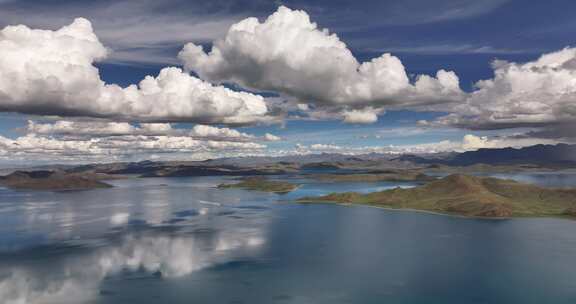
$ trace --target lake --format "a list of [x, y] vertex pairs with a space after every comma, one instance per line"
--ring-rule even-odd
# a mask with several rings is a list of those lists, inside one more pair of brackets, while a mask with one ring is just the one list
[[[500, 220], [472, 219], [405, 211], [392, 211], [362, 206], [351, 207], [326, 204], [303, 205], [292, 202], [295, 198], [339, 191], [371, 192], [400, 186], [411, 187], [411, 183], [329, 183], [289, 177], [303, 186], [286, 196], [233, 189], [216, 189], [217, 184], [234, 181], [232, 177], [191, 177], [114, 180], [115, 188], [72, 192], [42, 192], [16, 191], [0, 188], [0, 302], [8, 304], [33, 303], [328, 303], [456, 304], [467, 303], [557, 303], [576, 304], [576, 272], [573, 267], [576, 256], [576, 221], [545, 218]], [[576, 174], [524, 173], [498, 176], [550, 186], [576, 186]]]

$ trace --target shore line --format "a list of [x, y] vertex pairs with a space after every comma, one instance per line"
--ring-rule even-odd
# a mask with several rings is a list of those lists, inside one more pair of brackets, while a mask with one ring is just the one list
[[335, 202], [329, 201], [324, 201], [314, 202], [306, 201], [300, 202], [296, 201], [297, 203], [302, 204], [316, 204], [335, 205], [347, 207], [365, 207], [390, 211], [408, 212], [419, 213], [434, 215], [467, 219], [492, 220], [503, 220], [526, 219], [548, 218], [553, 219], [560, 219], [572, 221], [575, 221], [576, 219], [568, 216], [550, 216], [546, 215], [538, 216], [523, 216], [501, 217], [492, 217], [470, 216], [455, 214], [426, 210], [417, 209], [409, 208], [396, 208], [372, 205], [368, 204], [342, 203]]

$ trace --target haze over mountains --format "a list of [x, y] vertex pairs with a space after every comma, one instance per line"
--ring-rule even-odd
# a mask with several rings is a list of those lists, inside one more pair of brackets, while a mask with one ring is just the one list
[[467, 166], [476, 164], [505, 165], [532, 164], [546, 166], [572, 166], [576, 165], [576, 145], [560, 144], [555, 145], [538, 145], [517, 149], [513, 148], [491, 149], [480, 149], [476, 151], [470, 151], [462, 153], [456, 153], [447, 157], [439, 158], [435, 157], [431, 158], [416, 156], [404, 156], [399, 159], [407, 160], [418, 163], [437, 163], [454, 166]]
[[[576, 167], [576, 145], [558, 144], [556, 145], [538, 145], [522, 148], [482, 149], [460, 153], [447, 153], [412, 155], [402, 155], [375, 153], [360, 155], [349, 155], [334, 153], [311, 154], [276, 157], [262, 157], [228, 158], [208, 160], [201, 162], [189, 162], [208, 166], [229, 165], [249, 166], [254, 165], [278, 164], [287, 166], [291, 163], [312, 169], [314, 162], [318, 168], [350, 164], [357, 164], [379, 162], [383, 162], [392, 167], [419, 166], [423, 164], [441, 164], [451, 166], [468, 166], [476, 164], [499, 165], [515, 165], [528, 164], [555, 168], [561, 166]], [[140, 168], [150, 167], [164, 162], [141, 162], [128, 164], [126, 168]]]
[[295, 155], [277, 157], [255, 157], [227, 158], [199, 161], [153, 161], [109, 163], [99, 163], [83, 165], [54, 165], [31, 168], [35, 170], [62, 170], [73, 173], [130, 174], [146, 177], [185, 176], [219, 176], [224, 175], [237, 176], [269, 175], [321, 171], [340, 171], [345, 170], [359, 172], [375, 172], [379, 170], [400, 169], [421, 169], [428, 168], [445, 170], [439, 167], [470, 167], [476, 165], [499, 166], [504, 170], [525, 169], [561, 169], [576, 168], [576, 145], [560, 144], [556, 145], [538, 145], [524, 148], [482, 149], [475, 151], [459, 153], [444, 153], [415, 155], [411, 154], [404, 155], [372, 153], [361, 155], [348, 155], [333, 153]]

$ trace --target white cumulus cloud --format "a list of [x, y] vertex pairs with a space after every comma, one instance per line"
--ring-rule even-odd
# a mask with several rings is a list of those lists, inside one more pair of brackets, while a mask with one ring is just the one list
[[233, 129], [227, 128], [221, 128], [205, 125], [197, 125], [190, 131], [190, 135], [195, 136], [201, 137], [222, 138], [240, 138], [251, 139], [256, 138], [252, 135], [246, 134]]
[[297, 98], [302, 102], [336, 105], [351, 105], [406, 106], [432, 104], [460, 100], [462, 93], [459, 87], [459, 80], [454, 72], [440, 70], [434, 77], [426, 75], [417, 76], [415, 81], [411, 81], [400, 59], [390, 54], [386, 54], [363, 63], [358, 62], [346, 44], [340, 40], [338, 36], [312, 22], [306, 12], [287, 8], [283, 6], [261, 23], [255, 18], [247, 18], [231, 26], [225, 37], [215, 41], [210, 52], [206, 53], [202, 47], [189, 42], [179, 54], [188, 70], [193, 70], [206, 80], [212, 81], [237, 83], [247, 88], [280, 92]]
[[437, 120], [432, 124], [449, 125], [473, 129], [496, 129], [518, 127], [541, 127], [560, 124], [568, 124], [576, 122], [576, 48], [566, 48], [559, 51], [545, 54], [536, 60], [525, 63], [518, 63], [502, 61], [497, 61], [493, 63], [495, 78], [483, 80], [476, 83], [476, 90], [469, 95], [464, 103], [452, 109], [452, 113]]
[[377, 111], [369, 107], [361, 110], [351, 110], [343, 112], [344, 120], [342, 120], [346, 123], [355, 124], [369, 124], [374, 123], [378, 121], [378, 111]]
[[281, 137], [274, 135], [270, 133], [267, 133], [263, 136], [264, 140], [269, 141], [281, 141], [282, 139]]

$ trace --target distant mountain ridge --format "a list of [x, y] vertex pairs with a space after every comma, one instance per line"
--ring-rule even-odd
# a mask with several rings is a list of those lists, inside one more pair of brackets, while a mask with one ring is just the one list
[[576, 165], [576, 145], [560, 144], [555, 145], [538, 145], [517, 149], [513, 148], [493, 149], [483, 149], [462, 153], [455, 156], [449, 163], [453, 165], [470, 165], [479, 163], [492, 164], [533, 164], [544, 165], [548, 164], [555, 165]]
[[530, 164], [544, 166], [561, 167], [565, 166], [572, 167], [576, 167], [576, 145], [563, 144], [551, 145], [544, 145], [541, 144], [522, 148], [487, 148], [455, 154], [449, 156], [445, 158], [426, 157], [415, 155], [402, 155], [395, 160], [410, 162], [420, 164], [440, 164], [452, 166], [468, 166], [477, 164], [500, 165], [511, 165]]
[[[147, 177], [192, 176], [213, 176], [217, 175], [246, 176], [288, 174], [322, 171], [326, 173], [330, 171], [347, 171], [366, 172], [394, 169], [418, 169], [429, 168], [433, 166], [468, 167], [476, 165], [543, 168], [554, 169], [576, 168], [576, 145], [562, 144], [555, 145], [538, 145], [521, 148], [503, 148], [483, 149], [460, 153], [452, 152], [428, 154], [407, 154], [403, 155], [384, 153], [371, 153], [359, 155], [350, 155], [334, 153], [328, 153], [297, 155], [289, 155], [277, 157], [269, 156], [259, 156], [213, 159], [201, 161], [148, 161], [132, 162], [98, 163], [79, 165], [63, 165], [41, 166], [25, 170], [57, 170], [73, 173], [94, 172], [92, 173], [120, 175], [131, 174]], [[6, 170], [6, 174], [15, 171]]]

